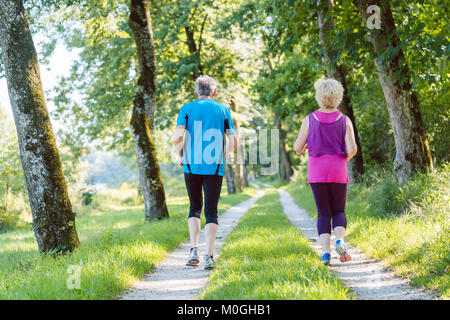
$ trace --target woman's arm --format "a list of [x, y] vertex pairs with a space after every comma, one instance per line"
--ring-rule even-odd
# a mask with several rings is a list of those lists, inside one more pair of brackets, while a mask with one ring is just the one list
[[347, 152], [347, 155], [346, 160], [349, 161], [357, 152], [357, 147], [352, 123], [350, 119], [346, 116], [346, 129], [345, 140]]
[[303, 121], [300, 130], [296, 141], [295, 141], [293, 149], [294, 149], [298, 155], [305, 151], [307, 146], [306, 143], [308, 137], [309, 123], [309, 119], [307, 116]]

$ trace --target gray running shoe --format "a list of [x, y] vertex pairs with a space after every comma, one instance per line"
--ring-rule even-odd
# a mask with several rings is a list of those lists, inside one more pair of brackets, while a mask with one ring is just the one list
[[199, 258], [198, 249], [194, 247], [195, 248], [191, 248], [189, 258], [186, 264], [186, 265], [191, 266], [198, 266], [199, 262]]
[[214, 268], [215, 266], [215, 261], [213, 256], [205, 255], [204, 258], [204, 268], [210, 270]]

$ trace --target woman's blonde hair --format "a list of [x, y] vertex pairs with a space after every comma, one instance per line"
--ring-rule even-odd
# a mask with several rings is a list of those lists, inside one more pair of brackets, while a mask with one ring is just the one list
[[315, 98], [320, 107], [327, 108], [333, 108], [338, 107], [343, 97], [344, 88], [340, 82], [334, 79], [328, 78], [330, 79], [323, 78], [315, 82], [315, 87], [316, 93]]

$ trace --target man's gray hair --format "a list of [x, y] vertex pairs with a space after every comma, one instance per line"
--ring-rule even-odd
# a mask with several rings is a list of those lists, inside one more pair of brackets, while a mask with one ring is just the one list
[[195, 92], [196, 92], [198, 96], [212, 96], [217, 86], [217, 82], [212, 78], [206, 75], [201, 75], [196, 79], [195, 84]]

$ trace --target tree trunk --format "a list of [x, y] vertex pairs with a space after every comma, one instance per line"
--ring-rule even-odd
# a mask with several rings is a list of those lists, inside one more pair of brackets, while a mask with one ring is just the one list
[[[225, 166], [225, 170], [224, 174], [226, 179], [227, 187], [228, 194], [232, 194], [236, 193], [236, 189], [237, 189], [235, 181], [235, 173], [233, 168], [233, 164], [231, 163], [227, 164], [226, 162]], [[236, 163], [236, 154], [234, 154], [234, 160]], [[224, 158], [226, 159], [229, 157], [227, 156]], [[231, 161], [231, 156], [230, 159]]]
[[139, 178], [145, 205], [145, 221], [166, 218], [169, 216], [166, 204], [164, 188], [161, 177], [155, 146], [151, 132], [153, 125], [153, 117], [156, 104], [156, 62], [150, 14], [147, 1], [132, 0], [130, 4], [130, 15], [128, 23], [133, 32], [137, 49], [138, 63], [137, 73], [139, 77], [137, 87], [137, 92], [133, 104], [133, 108], [131, 122], [131, 129], [134, 142], [135, 151], [139, 172]]
[[194, 81], [196, 80], [198, 76], [203, 74], [203, 67], [201, 63], [200, 55], [201, 47], [201, 39], [204, 27], [206, 20], [207, 16], [206, 14], [202, 24], [199, 41], [200, 41], [199, 46], [197, 46], [192, 29], [190, 26], [185, 26], [185, 33], [187, 41], [188, 49], [190, 54], [195, 60], [196, 67], [193, 71], [192, 77]]
[[389, 1], [371, 0], [353, 0], [365, 22], [370, 16], [366, 11], [369, 5], [377, 5], [380, 9], [381, 29], [370, 30], [368, 37], [373, 46], [375, 53], [374, 61], [376, 66], [386, 101], [395, 139], [396, 153], [394, 164], [394, 169], [400, 184], [404, 183], [413, 172], [427, 169], [432, 167], [432, 160], [421, 115], [419, 102], [415, 92], [411, 90], [411, 80], [410, 72], [396, 33], [396, 28]]
[[37, 56], [29, 26], [21, 0], [0, 0], [0, 39], [10, 99], [18, 136], [21, 161], [27, 185], [29, 200], [33, 218], [33, 229], [37, 240], [38, 248], [41, 252], [60, 252], [71, 251], [80, 245], [75, 225], [75, 216], [68, 195], [67, 188], [58, 151], [55, 141], [41, 83], [39, 66]]
[[293, 174], [292, 163], [288, 152], [286, 149], [286, 132], [282, 127], [282, 120], [280, 119], [278, 114], [277, 113], [275, 114], [276, 124], [279, 131], [280, 143], [280, 150], [281, 158], [279, 178], [285, 181], [289, 181]]
[[[244, 146], [240, 143], [234, 153], [235, 155], [235, 170], [234, 174], [235, 184], [236, 189], [241, 190], [248, 186], [247, 171], [245, 165], [245, 161]], [[230, 102], [230, 108], [233, 112], [237, 113], [239, 112], [239, 108], [237, 104], [234, 95]], [[237, 133], [239, 132], [240, 124], [238, 119], [235, 119], [234, 121], [236, 132]]]
[[227, 186], [227, 190], [228, 194], [232, 194], [236, 193], [236, 190], [234, 178], [234, 173], [233, 168], [231, 165], [227, 164], [225, 166], [225, 175]]
[[324, 61], [325, 61], [327, 77], [332, 78], [340, 82], [344, 88], [344, 93], [340, 108], [345, 115], [349, 117], [353, 125], [358, 152], [347, 164], [350, 178], [357, 179], [364, 173], [364, 168], [362, 152], [359, 136], [349, 93], [346, 78], [346, 72], [343, 66], [339, 64], [339, 55], [338, 50], [332, 47], [327, 40], [330, 36], [328, 32], [334, 28], [334, 23], [333, 16], [329, 13], [330, 7], [330, 0], [317, 0], [318, 10], [319, 39], [323, 49]]

